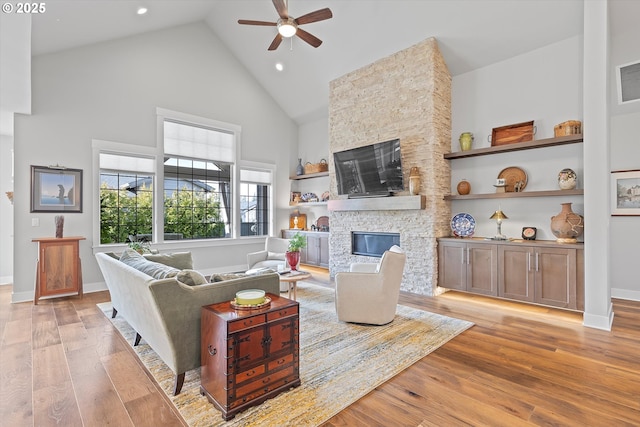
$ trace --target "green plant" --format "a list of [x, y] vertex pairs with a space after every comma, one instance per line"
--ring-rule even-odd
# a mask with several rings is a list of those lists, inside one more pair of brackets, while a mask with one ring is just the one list
[[136, 251], [141, 254], [146, 253], [151, 253], [150, 244], [148, 241], [131, 241], [127, 243], [129, 247], [130, 248]]
[[292, 236], [289, 242], [288, 250], [291, 252], [299, 252], [302, 247], [303, 249], [306, 245], [306, 238], [298, 232], [298, 233]]

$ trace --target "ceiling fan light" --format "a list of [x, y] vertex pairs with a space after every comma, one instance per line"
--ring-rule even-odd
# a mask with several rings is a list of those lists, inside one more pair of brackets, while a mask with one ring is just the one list
[[278, 30], [281, 36], [287, 38], [291, 37], [295, 35], [297, 30], [297, 26], [293, 18], [289, 18], [285, 20], [279, 19], [277, 24]]

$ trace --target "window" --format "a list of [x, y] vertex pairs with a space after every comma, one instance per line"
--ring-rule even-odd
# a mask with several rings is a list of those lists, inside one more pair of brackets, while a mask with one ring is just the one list
[[100, 206], [100, 244], [124, 243], [128, 241], [130, 236], [151, 240], [153, 220], [153, 159], [118, 154], [100, 153], [99, 157], [100, 171], [100, 188], [99, 192]]
[[272, 172], [268, 170], [241, 168], [240, 173], [240, 206], [241, 228], [241, 236], [265, 235], [269, 235], [270, 226], [271, 198], [270, 194], [271, 190]]
[[177, 240], [227, 239], [244, 236], [265, 236], [273, 232], [273, 198], [275, 165], [251, 162], [238, 162], [236, 158], [240, 136], [240, 127], [158, 108], [158, 138], [156, 147], [94, 140], [94, 163], [100, 170], [95, 175], [99, 189], [93, 202], [100, 205], [100, 214], [94, 222], [94, 238], [102, 244], [121, 244], [133, 239], [141, 239], [159, 243]]

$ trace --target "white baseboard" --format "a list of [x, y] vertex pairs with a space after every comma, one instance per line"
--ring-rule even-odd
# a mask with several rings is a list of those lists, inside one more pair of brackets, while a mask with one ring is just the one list
[[13, 283], [13, 276], [0, 276], [0, 285], [8, 285]]
[[640, 301], [640, 291], [625, 289], [615, 288], [611, 288], [611, 297], [614, 298], [629, 300], [636, 301]]
[[611, 331], [611, 327], [613, 322], [614, 314], [613, 309], [613, 305], [614, 304], [610, 303], [607, 316], [596, 315], [585, 312], [583, 315], [583, 324], [584, 326], [607, 331]]
[[[34, 298], [34, 294], [35, 290], [29, 290], [31, 291], [17, 292], [12, 293], [12, 303], [33, 302]], [[105, 282], [96, 282], [92, 283], [83, 283], [83, 293], [89, 293], [107, 290]], [[54, 297], [46, 297], [39, 299], [42, 300], [67, 296], [67, 293], [63, 295], [57, 295]], [[68, 295], [75, 295], [73, 292]]]

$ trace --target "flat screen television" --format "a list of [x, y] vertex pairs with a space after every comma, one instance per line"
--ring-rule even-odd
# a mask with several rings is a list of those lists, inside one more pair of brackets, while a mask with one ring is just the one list
[[387, 196], [395, 192], [404, 190], [401, 160], [400, 139], [395, 139], [370, 145], [333, 153], [337, 184], [338, 194], [353, 197], [364, 197]]

